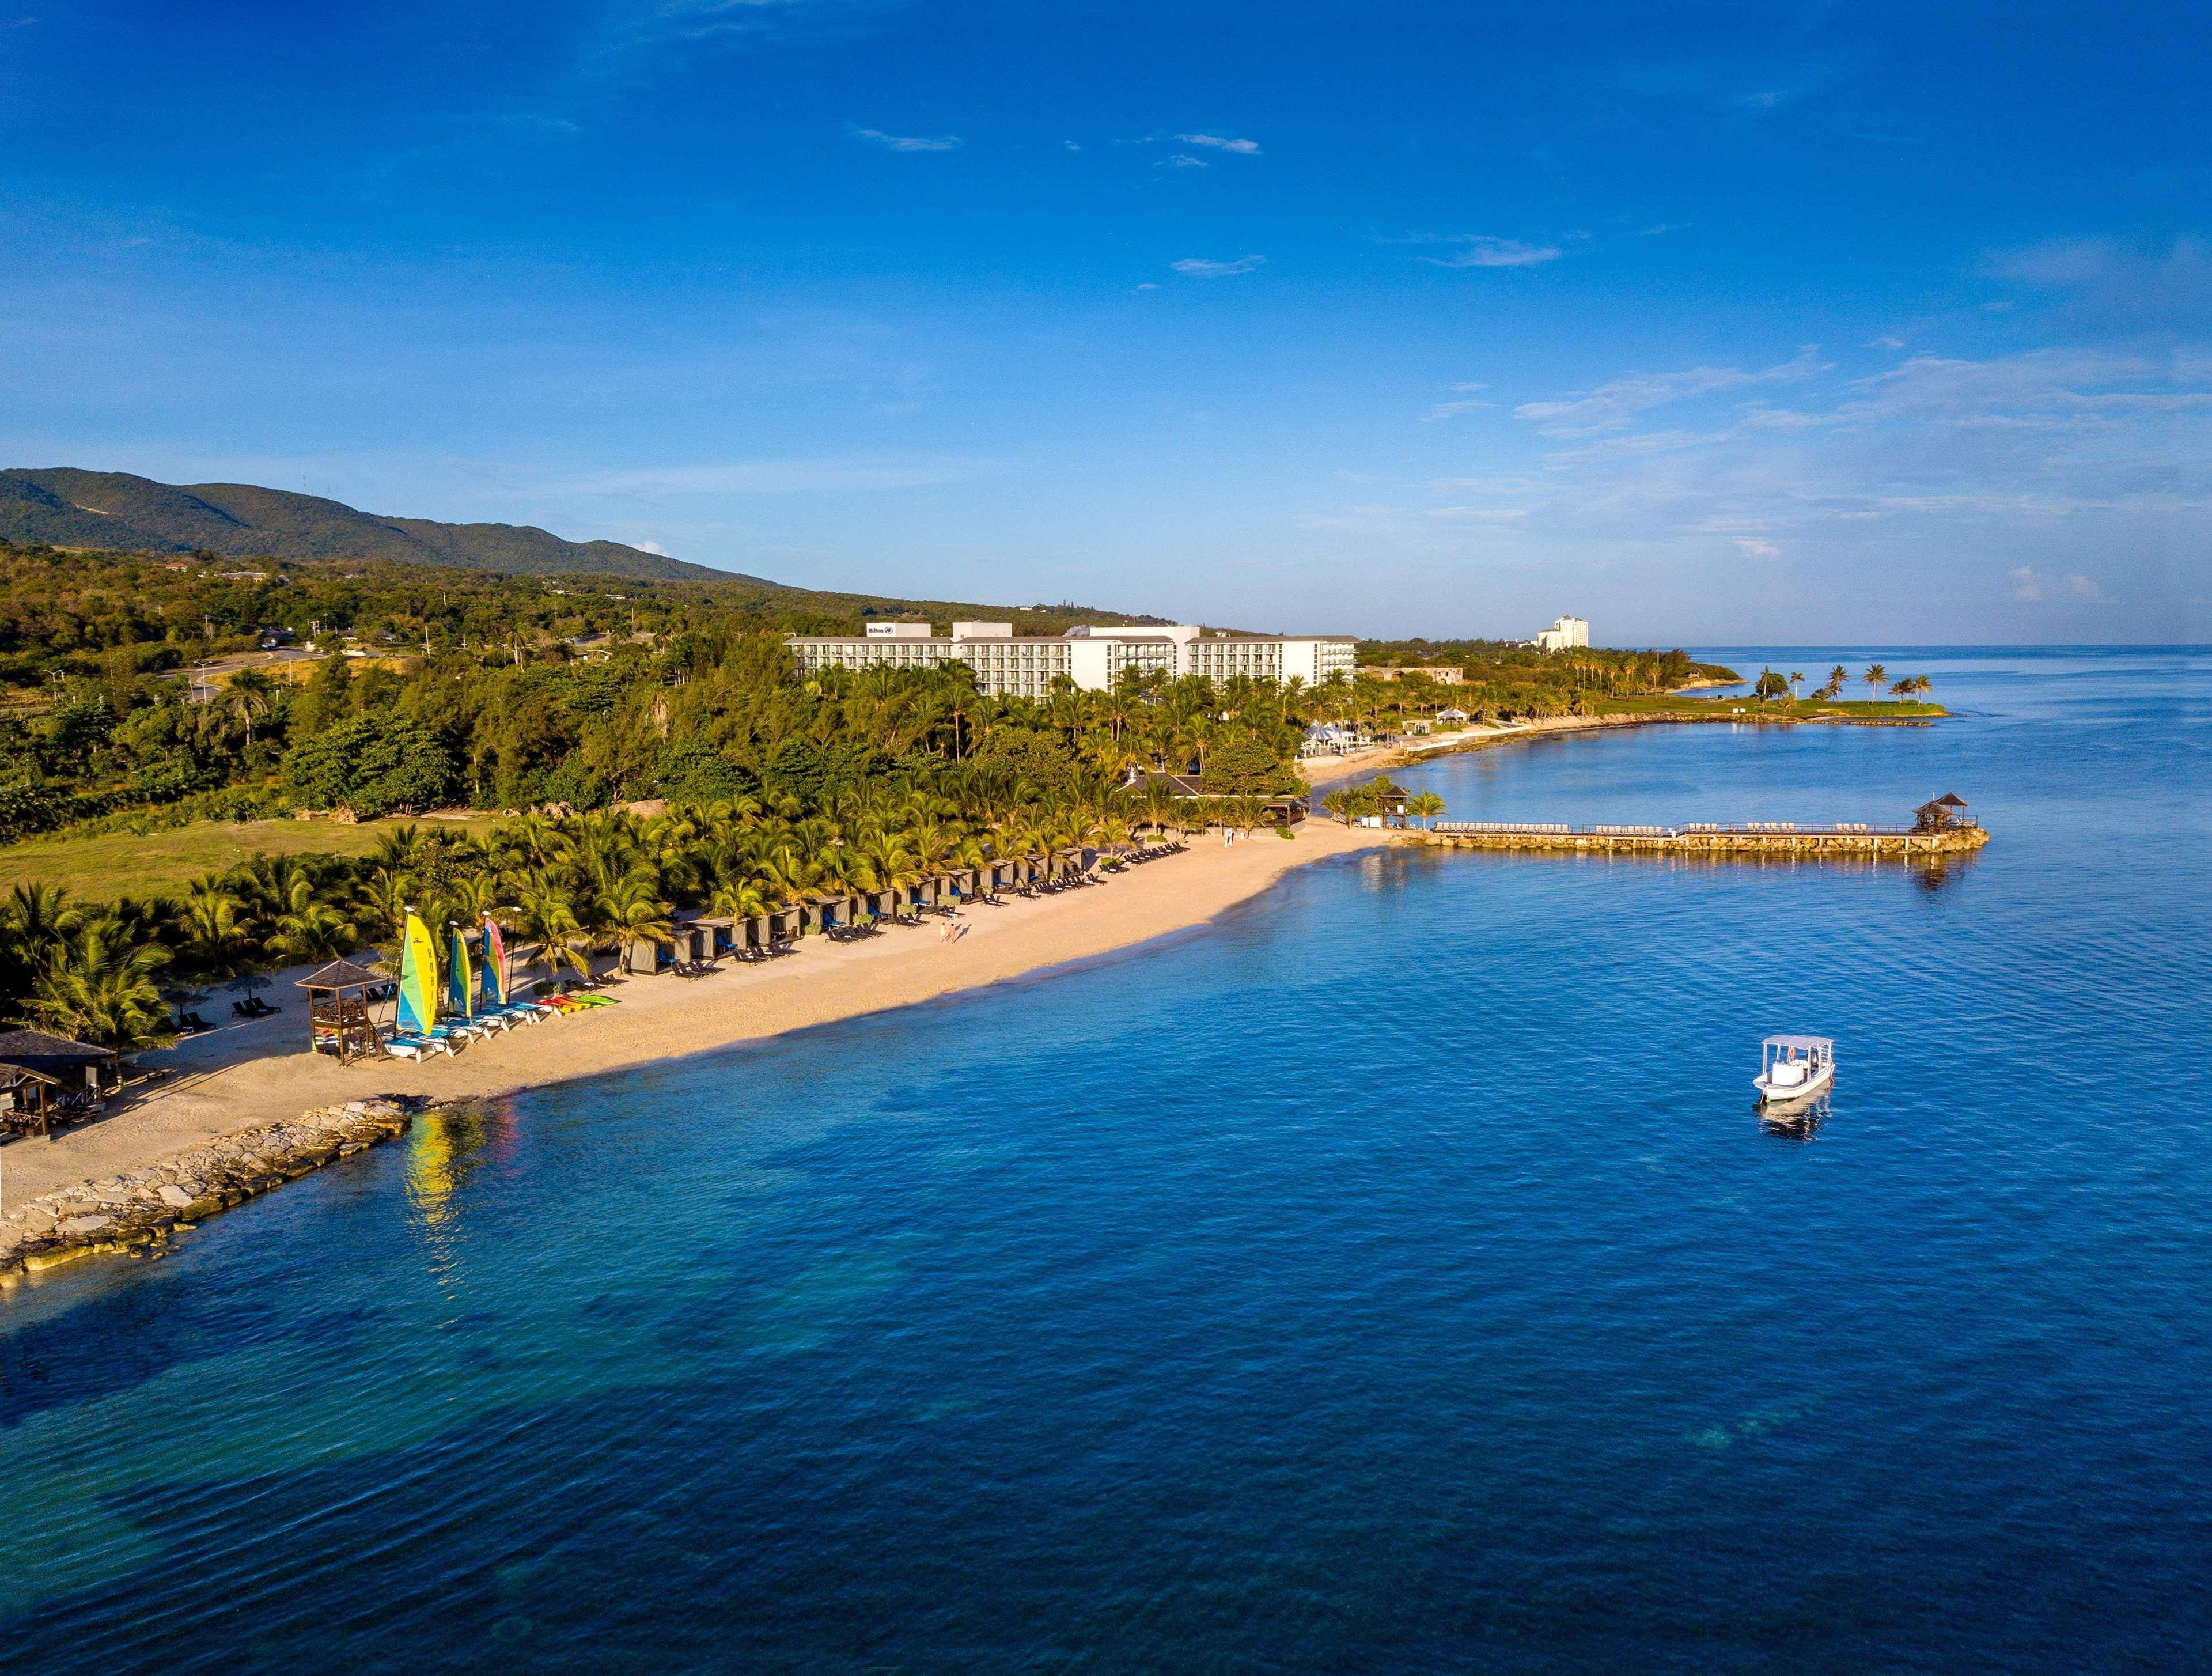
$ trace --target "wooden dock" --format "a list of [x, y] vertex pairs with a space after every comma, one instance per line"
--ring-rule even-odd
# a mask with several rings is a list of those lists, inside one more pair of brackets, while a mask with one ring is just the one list
[[1942, 826], [1880, 827], [1863, 825], [1800, 826], [1791, 823], [1691, 824], [1680, 826], [1597, 826], [1583, 828], [1544, 823], [1439, 822], [1431, 829], [1407, 831], [1407, 842], [1442, 848], [1639, 856], [1766, 858], [1780, 857], [1894, 860], [1925, 860], [1972, 852], [1988, 842], [1988, 832], [1978, 825], [1960, 820]]

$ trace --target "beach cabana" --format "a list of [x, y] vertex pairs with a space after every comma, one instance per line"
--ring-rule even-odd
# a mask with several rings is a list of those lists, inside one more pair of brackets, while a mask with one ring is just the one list
[[651, 975], [675, 965], [677, 958], [672, 948], [647, 937], [640, 936], [629, 940], [622, 949], [621, 969], [630, 975]]
[[0, 1065], [0, 1130], [44, 1136], [49, 1132], [52, 1102], [59, 1098], [60, 1078], [21, 1067]]
[[339, 959], [326, 965], [297, 983], [307, 993], [312, 1051], [333, 1054], [343, 1065], [358, 1058], [385, 1057], [382, 1036], [370, 1014], [369, 995], [391, 981], [387, 977], [355, 961]]
[[692, 922], [695, 935], [701, 939], [695, 949], [695, 957], [711, 962], [743, 948], [744, 944], [744, 922], [721, 917], [703, 917]]
[[816, 929], [825, 933], [849, 929], [854, 917], [854, 903], [852, 897], [818, 895], [806, 898], [801, 905], [803, 929]]
[[1938, 832], [1972, 824], [1966, 814], [1968, 805], [1954, 793], [1947, 793], [1915, 810], [1918, 829], [1926, 832]]
[[102, 1097], [103, 1085], [116, 1081], [116, 1055], [110, 1050], [33, 1029], [0, 1030], [0, 1088], [7, 1092], [9, 1128], [46, 1135], [57, 1110], [88, 1109]]

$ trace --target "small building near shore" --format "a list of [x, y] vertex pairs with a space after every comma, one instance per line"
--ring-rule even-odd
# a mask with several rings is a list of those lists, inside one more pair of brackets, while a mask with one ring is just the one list
[[1917, 830], [1924, 832], [1940, 832], [1973, 824], [1966, 813], [1969, 805], [1954, 793], [1947, 793], [1915, 810]]

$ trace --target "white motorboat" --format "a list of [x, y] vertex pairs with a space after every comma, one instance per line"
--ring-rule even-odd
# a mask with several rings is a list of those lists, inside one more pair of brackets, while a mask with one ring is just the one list
[[1762, 1106], [1771, 1106], [1799, 1102], [1826, 1092], [1832, 1085], [1834, 1064], [1832, 1039], [1809, 1036], [1780, 1034], [1766, 1037], [1762, 1045], [1762, 1071], [1753, 1083]]

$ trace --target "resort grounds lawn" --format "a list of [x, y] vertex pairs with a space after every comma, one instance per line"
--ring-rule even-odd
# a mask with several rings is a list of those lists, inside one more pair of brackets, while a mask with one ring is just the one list
[[[384, 834], [407, 821], [390, 819], [358, 824], [283, 820], [248, 823], [204, 822], [145, 836], [121, 833], [37, 838], [0, 848], [0, 892], [31, 881], [63, 887], [82, 901], [180, 893], [189, 881], [251, 859], [254, 855], [362, 855], [372, 850]], [[480, 835], [499, 824], [493, 820], [419, 822], [427, 831], [456, 827]]]

